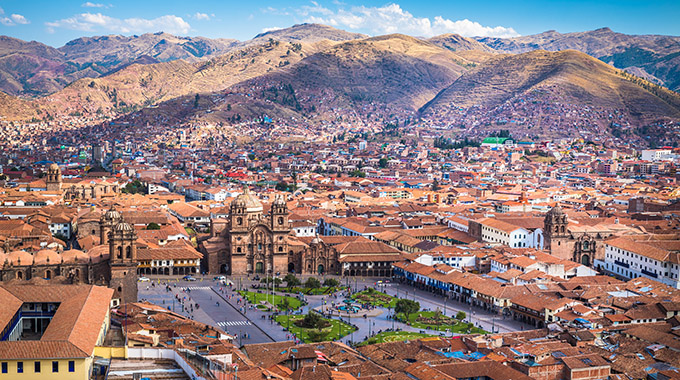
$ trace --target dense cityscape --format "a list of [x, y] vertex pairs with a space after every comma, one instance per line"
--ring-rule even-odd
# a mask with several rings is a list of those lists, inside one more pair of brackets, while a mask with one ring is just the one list
[[[79, 37], [58, 48], [3, 35], [0, 43], [0, 379], [153, 380], [577, 380], [680, 379], [680, 73], [680, 36], [621, 34], [606, 28], [570, 33], [547, 32], [521, 36], [513, 29], [433, 17], [432, 28], [415, 37], [400, 33], [413, 15], [397, 6], [338, 8], [337, 14], [314, 1], [298, 9], [306, 21], [288, 28], [266, 28], [250, 40], [182, 36], [193, 30], [182, 17], [116, 19], [102, 14], [119, 11], [114, 5], [87, 2], [77, 6], [102, 11], [44, 22], [48, 35], [69, 30], [92, 34], [109, 21], [111, 35]], [[367, 20], [376, 11], [397, 13], [399, 28], [371, 29]], [[31, 25], [24, 15], [0, 8], [0, 23], [6, 28]], [[184, 17], [195, 25], [218, 19], [213, 13], [197, 13]], [[144, 29], [162, 27], [161, 21], [179, 24], [178, 36]], [[293, 9], [268, 7], [260, 13], [285, 15]], [[340, 26], [374, 36], [335, 29]]]

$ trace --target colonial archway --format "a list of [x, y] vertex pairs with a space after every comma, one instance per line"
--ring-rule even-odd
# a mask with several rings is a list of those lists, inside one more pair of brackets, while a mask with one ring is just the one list
[[264, 266], [263, 262], [257, 262], [255, 266], [255, 273], [259, 274], [263, 274], [264, 272]]
[[291, 273], [295, 273], [295, 264], [293, 262], [289, 262], [288, 265], [288, 272]]
[[319, 274], [323, 274], [324, 272], [324, 268], [323, 264], [319, 264], [317, 268], [318, 275]]
[[169, 267], [168, 269], [167, 267], [163, 269], [163, 271], [165, 275], [169, 275]]
[[176, 275], [180, 273], [178, 273], [178, 269], [177, 267], [173, 267], [173, 275]]
[[228, 265], [226, 264], [222, 264], [220, 267], [220, 273], [222, 274], [226, 274], [228, 270]]
[[50, 279], [52, 278], [52, 274], [51, 270], [46, 270], [45, 273], [45, 277], [46, 279]]
[[585, 254], [581, 256], [581, 264], [585, 265], [586, 266], [590, 266], [590, 259], [589, 255]]
[[157, 268], [152, 268], [151, 273], [151, 274], [155, 275], [159, 274], [157, 272]]

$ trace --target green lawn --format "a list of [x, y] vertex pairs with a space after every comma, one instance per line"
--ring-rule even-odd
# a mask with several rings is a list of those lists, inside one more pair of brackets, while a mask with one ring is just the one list
[[[309, 332], [316, 329], [310, 329], [302, 328], [294, 324], [294, 321], [300, 320], [304, 318], [304, 315], [279, 315], [275, 317], [275, 321], [283, 327], [288, 329], [289, 332], [296, 335], [298, 339], [299, 339], [306, 343], [310, 343], [314, 341], [310, 337]], [[323, 335], [319, 341], [332, 341], [337, 340], [351, 333], [355, 328], [348, 324], [334, 319], [330, 319], [322, 318], [331, 323], [331, 326], [322, 329]], [[290, 318], [290, 323], [287, 319]]]
[[[436, 312], [432, 311], [422, 311], [420, 312], [411, 314], [408, 319], [409, 325], [416, 328], [427, 329], [439, 331], [448, 331], [453, 333], [466, 334], [488, 333], [485, 331], [476, 327], [470, 323], [466, 323], [460, 322], [451, 317], [441, 316], [439, 318], [440, 323], [433, 323], [433, 321], [436, 317]], [[398, 320], [405, 321], [405, 314], [401, 313], [396, 315]]]
[[290, 288], [283, 286], [278, 286], [276, 289], [277, 291], [287, 293], [293, 294], [297, 294], [302, 293], [306, 295], [324, 295], [333, 294], [346, 288], [344, 287], [329, 287], [323, 286], [319, 288], [315, 288], [295, 287]]
[[301, 307], [302, 304], [301, 301], [296, 298], [292, 297], [279, 295], [275, 294], [272, 301], [272, 295], [265, 293], [260, 293], [249, 291], [239, 291], [240, 295], [248, 300], [251, 304], [255, 304], [257, 308], [263, 310], [266, 308], [259, 304], [263, 301], [266, 301], [275, 305], [280, 309], [284, 309], [282, 305], [284, 299], [288, 299], [288, 306], [291, 310], [295, 310]]
[[394, 308], [398, 299], [381, 292], [373, 290], [366, 290], [353, 294], [351, 298], [360, 303], [365, 303], [370, 304], [376, 306], [390, 308]]
[[367, 345], [386, 342], [403, 341], [407, 340], [411, 340], [429, 337], [434, 337], [437, 335], [419, 333], [415, 332], [405, 331], [386, 331], [369, 338], [359, 345]]

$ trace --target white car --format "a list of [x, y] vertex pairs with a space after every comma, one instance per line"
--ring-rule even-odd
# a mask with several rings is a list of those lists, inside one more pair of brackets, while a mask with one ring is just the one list
[[137, 280], [140, 282], [150, 282], [150, 279], [147, 277], [141, 277]]

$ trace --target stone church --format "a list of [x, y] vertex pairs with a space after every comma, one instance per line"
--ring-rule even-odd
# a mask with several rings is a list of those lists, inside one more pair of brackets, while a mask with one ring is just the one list
[[[204, 270], [213, 274], [221, 273], [234, 275], [290, 273], [315, 274], [340, 274], [339, 254], [332, 244], [328, 244], [317, 237], [311, 238], [297, 238], [292, 235], [287, 205], [283, 197], [277, 197], [271, 205], [269, 212], [265, 214], [263, 204], [247, 189], [230, 204], [230, 212], [227, 219], [212, 219], [212, 237], [202, 242], [200, 248], [204, 255]], [[346, 237], [341, 237], [335, 244], [346, 241]]]
[[289, 213], [285, 200], [281, 197], [277, 197], [271, 206], [269, 213], [265, 215], [262, 203], [246, 188], [244, 193], [235, 198], [230, 205], [230, 213], [223, 230], [218, 232], [213, 226], [213, 237], [202, 243], [204, 258], [203, 262], [207, 264], [207, 271], [211, 273], [242, 274], [263, 274], [286, 273], [288, 269], [288, 236], [291, 231], [290, 223], [288, 217]]
[[563, 259], [571, 260], [592, 267], [596, 260], [604, 260], [605, 250], [603, 242], [614, 235], [637, 234], [641, 231], [621, 224], [595, 223], [595, 224], [576, 221], [571, 221], [561, 207], [555, 206], [547, 213], [544, 219], [544, 227], [545, 249], [549, 250], [551, 254]]
[[25, 251], [16, 251], [8, 253], [0, 253], [0, 280], [4, 282], [20, 280], [36, 281], [45, 280], [61, 281], [63, 283], [81, 283], [108, 286], [114, 289], [114, 303], [137, 302], [137, 258], [136, 233], [131, 225], [125, 222], [119, 212], [112, 208], [100, 218], [100, 234], [105, 237], [100, 246], [95, 247], [87, 252], [72, 249], [62, 252], [58, 252], [54, 250], [44, 249], [33, 253]]

